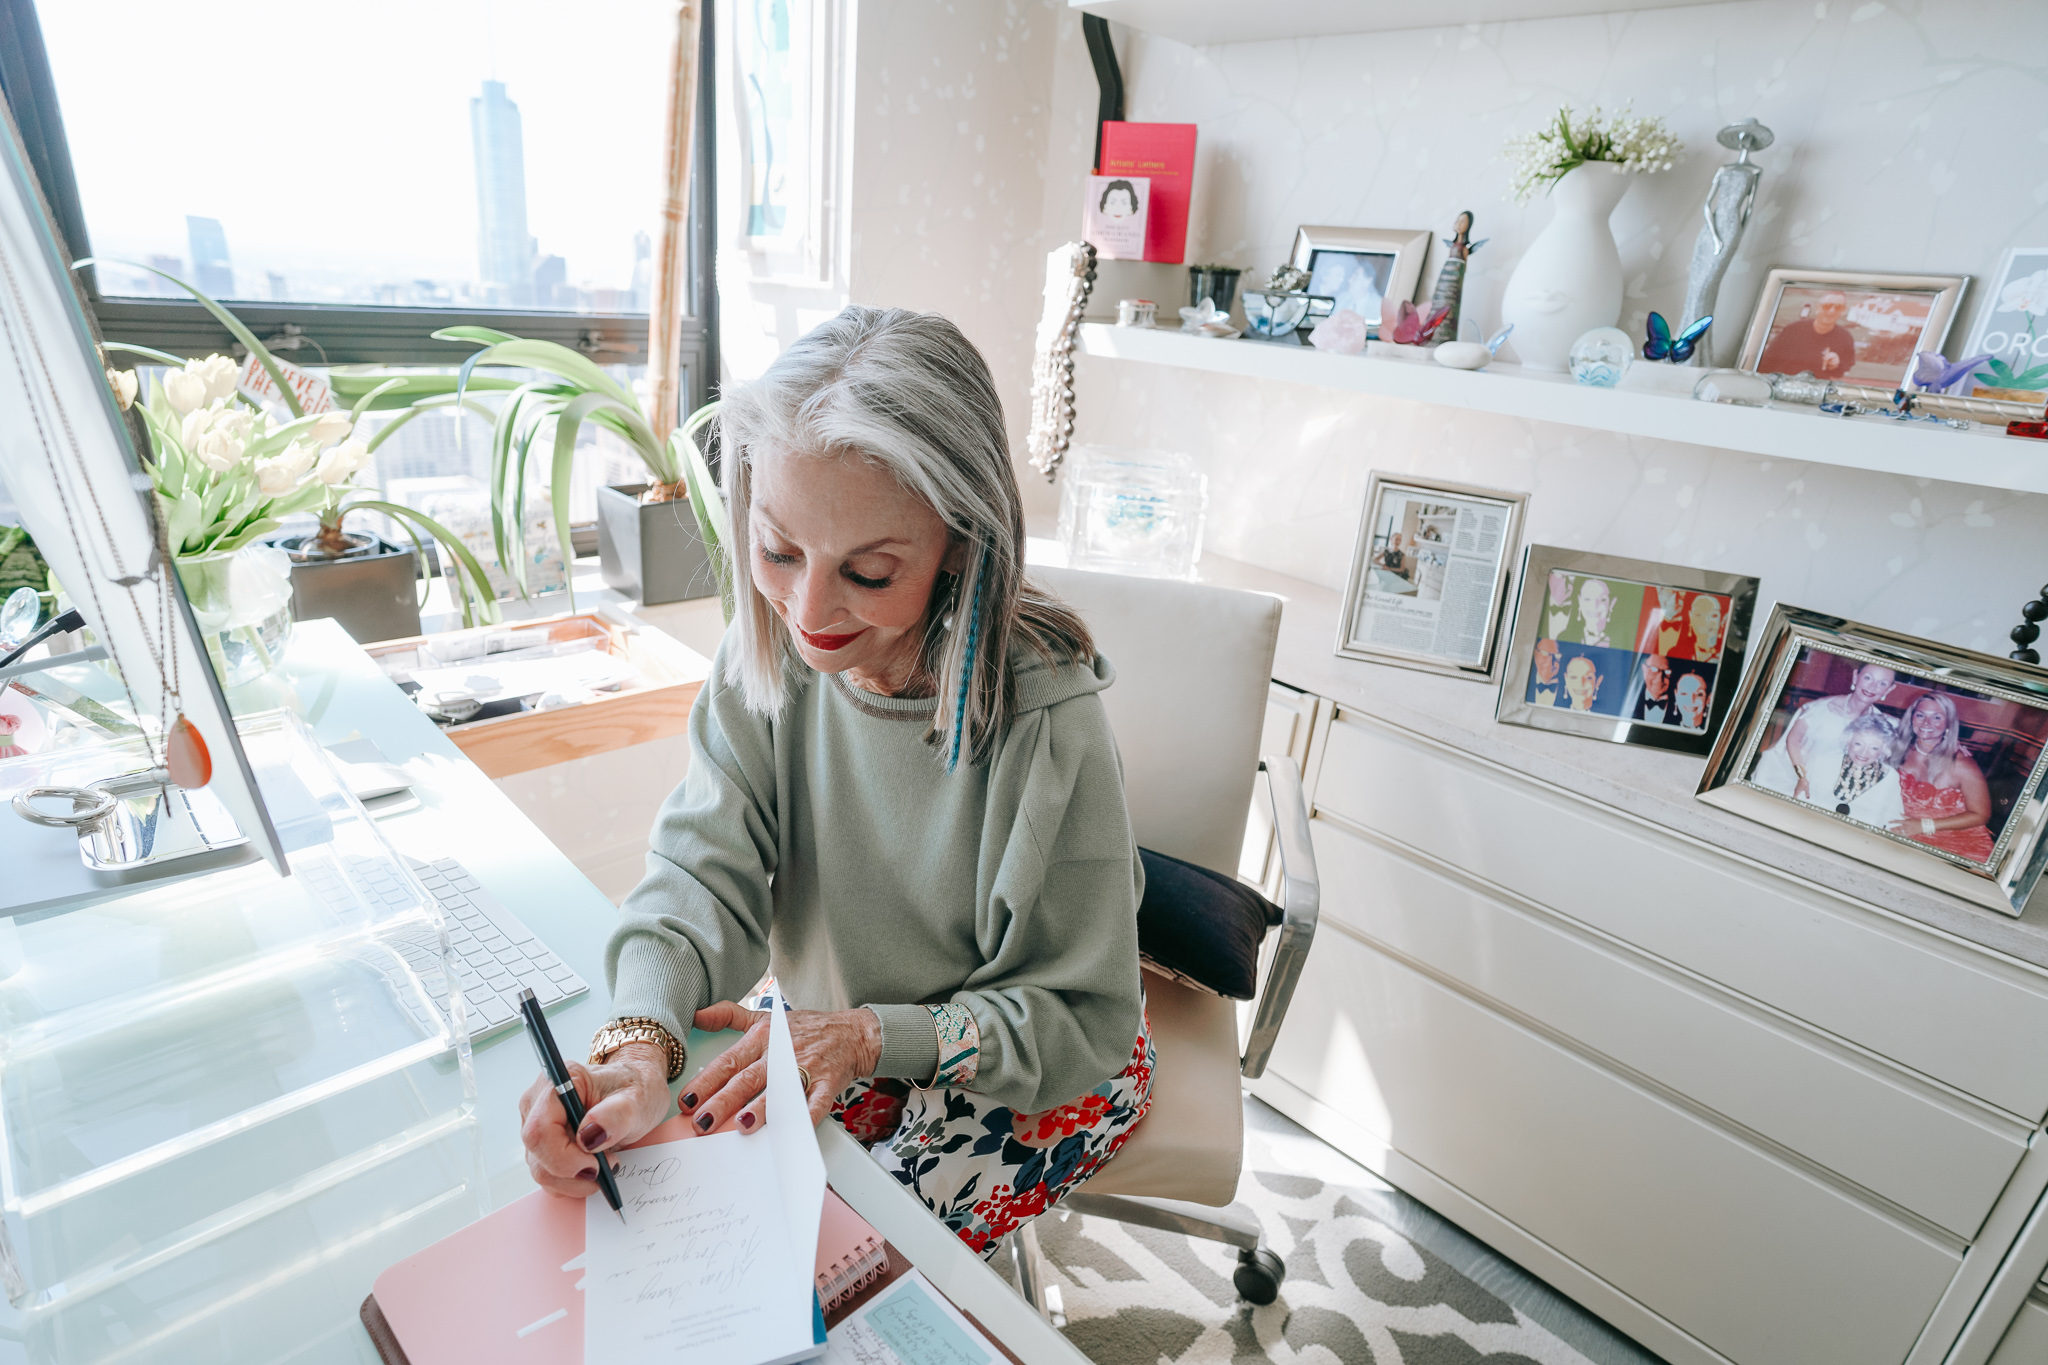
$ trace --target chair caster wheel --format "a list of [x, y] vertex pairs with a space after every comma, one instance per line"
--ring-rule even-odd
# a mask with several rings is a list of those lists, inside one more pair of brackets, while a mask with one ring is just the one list
[[1286, 1272], [1284, 1262], [1264, 1246], [1239, 1251], [1239, 1263], [1233, 1274], [1233, 1283], [1240, 1297], [1254, 1305], [1265, 1306], [1275, 1301]]

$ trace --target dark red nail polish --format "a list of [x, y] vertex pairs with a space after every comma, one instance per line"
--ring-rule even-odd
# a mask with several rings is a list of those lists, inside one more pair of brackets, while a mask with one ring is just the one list
[[755, 1121], [754, 1116], [751, 1112], [745, 1112], [740, 1117], [740, 1124], [743, 1129], [751, 1129]]
[[694, 1109], [699, 1102], [699, 1097], [693, 1092], [687, 1092], [680, 1098], [680, 1106], [685, 1109]]
[[585, 1169], [579, 1172], [577, 1178], [581, 1180], [595, 1181], [597, 1173], [597, 1169], [593, 1166]]
[[700, 1130], [708, 1132], [712, 1126], [714, 1117], [711, 1113], [705, 1113], [698, 1118], [696, 1125]]
[[586, 1124], [578, 1134], [578, 1141], [585, 1151], [596, 1151], [605, 1141], [607, 1134], [601, 1126], [594, 1124]]

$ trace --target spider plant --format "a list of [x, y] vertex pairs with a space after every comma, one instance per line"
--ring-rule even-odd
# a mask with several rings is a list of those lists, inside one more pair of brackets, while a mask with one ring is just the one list
[[[454, 374], [411, 374], [387, 379], [388, 371], [337, 372], [336, 389], [377, 407], [408, 407], [405, 422], [422, 409], [456, 402], [480, 412], [473, 392], [496, 391], [489, 483], [494, 548], [523, 595], [527, 595], [526, 516], [530, 468], [536, 460], [547, 459], [553, 518], [565, 565], [572, 560], [568, 500], [577, 440], [586, 422], [621, 438], [640, 457], [651, 478], [642, 502], [689, 500], [700, 532], [720, 566], [721, 596], [729, 611], [730, 587], [717, 551], [724, 539], [725, 510], [694, 437], [715, 415], [716, 403], [701, 407], [664, 440], [658, 439], [633, 393], [585, 355], [555, 342], [518, 336], [482, 326], [457, 326], [433, 332], [434, 339], [479, 345]], [[523, 372], [519, 377], [478, 376], [478, 369], [506, 369]]]

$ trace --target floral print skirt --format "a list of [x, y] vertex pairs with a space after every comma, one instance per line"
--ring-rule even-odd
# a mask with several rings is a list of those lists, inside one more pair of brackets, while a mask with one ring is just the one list
[[1084, 1096], [1040, 1113], [1020, 1114], [964, 1087], [919, 1089], [901, 1081], [877, 1078], [860, 1080], [836, 1097], [831, 1114], [892, 1174], [986, 1260], [1010, 1231], [1049, 1208], [1112, 1157], [1147, 1110], [1156, 1055], [1147, 1021], [1143, 1017], [1126, 1068]]

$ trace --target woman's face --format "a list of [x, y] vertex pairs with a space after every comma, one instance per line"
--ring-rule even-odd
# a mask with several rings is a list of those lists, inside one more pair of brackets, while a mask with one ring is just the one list
[[1845, 747], [1846, 754], [1852, 763], [1861, 766], [1881, 762], [1890, 747], [1888, 743], [1873, 733], [1866, 731], [1854, 735]]
[[1924, 698], [1914, 706], [1911, 724], [1915, 740], [1930, 746], [1945, 738], [1947, 730], [1947, 721], [1940, 708], [1930, 699]]
[[1134, 199], [1130, 193], [1122, 190], [1111, 190], [1104, 200], [1106, 216], [1113, 218], [1123, 218], [1131, 216], [1137, 212]]
[[869, 675], [900, 675], [915, 660], [920, 630], [936, 579], [953, 547], [948, 528], [936, 512], [904, 488], [883, 468], [857, 455], [800, 455], [770, 448], [754, 453], [749, 519], [753, 582], [789, 627], [803, 661], [821, 672], [855, 671]]
[[1856, 694], [1873, 704], [1881, 702], [1892, 689], [1896, 681], [1896, 675], [1892, 670], [1876, 665], [1864, 665], [1855, 676], [1853, 689]]
[[1717, 597], [1702, 593], [1693, 598], [1690, 610], [1690, 621], [1696, 643], [1703, 652], [1711, 653], [1719, 638], [1722, 620], [1722, 611], [1720, 601]]

